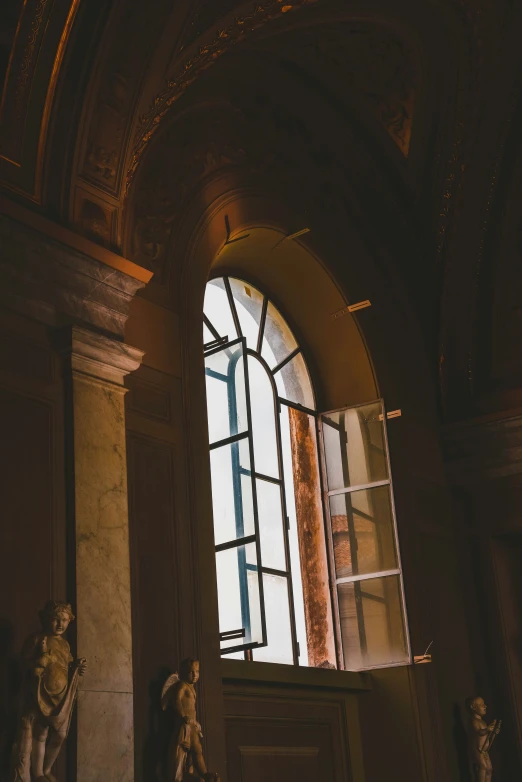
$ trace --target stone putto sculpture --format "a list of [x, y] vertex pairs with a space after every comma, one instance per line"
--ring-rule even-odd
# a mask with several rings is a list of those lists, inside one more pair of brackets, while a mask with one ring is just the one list
[[500, 732], [502, 720], [495, 720], [488, 724], [484, 719], [487, 707], [482, 697], [475, 696], [467, 699], [466, 706], [469, 716], [468, 734], [469, 738], [469, 753], [475, 782], [490, 782], [492, 778], [493, 767], [488, 753], [496, 737]]
[[71, 655], [69, 643], [65, 640], [64, 635], [70, 623], [75, 618], [68, 603], [50, 601], [39, 614], [43, 631], [29, 637], [25, 643], [22, 652], [24, 671], [21, 698], [21, 716], [16, 740], [13, 750], [13, 782], [56, 782], [52, 769], [68, 733], [80, 678], [86, 671], [86, 662], [85, 658], [74, 659]]
[[196, 718], [196, 694], [194, 686], [199, 678], [199, 661], [190, 657], [180, 662], [179, 673], [175, 673], [168, 678], [163, 688], [161, 699], [161, 704], [163, 711], [170, 707], [174, 711], [175, 721], [174, 730], [169, 746], [167, 768], [167, 782], [199, 782], [202, 778], [206, 782], [219, 782], [218, 775], [207, 770], [203, 756], [201, 740], [203, 736], [200, 725]]

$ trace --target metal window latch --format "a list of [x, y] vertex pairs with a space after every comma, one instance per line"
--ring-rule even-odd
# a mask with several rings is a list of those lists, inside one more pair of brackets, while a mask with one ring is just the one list
[[371, 300], [365, 300], [359, 302], [352, 305], [349, 305], [336, 312], [332, 314], [331, 318], [334, 320], [339, 318], [349, 313], [353, 313], [371, 306]]
[[414, 656], [414, 664], [423, 664], [432, 662], [432, 655], [428, 653], [430, 649], [434, 642], [432, 640], [425, 651], [424, 655], [418, 655]]
[[220, 633], [220, 640], [223, 641], [236, 639], [241, 638], [245, 638], [246, 634], [245, 628], [241, 628], [236, 630], [226, 631]]
[[226, 345], [229, 340], [228, 336], [224, 336], [216, 339], [210, 342], [204, 344], [204, 352], [208, 352], [210, 350], [218, 347], [222, 345]]

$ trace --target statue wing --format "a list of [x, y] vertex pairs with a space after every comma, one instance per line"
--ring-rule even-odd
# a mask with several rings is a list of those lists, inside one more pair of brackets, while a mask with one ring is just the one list
[[163, 710], [166, 710], [167, 706], [167, 696], [170, 690], [179, 680], [178, 673], [174, 673], [168, 677], [163, 687], [161, 697], [161, 705]]

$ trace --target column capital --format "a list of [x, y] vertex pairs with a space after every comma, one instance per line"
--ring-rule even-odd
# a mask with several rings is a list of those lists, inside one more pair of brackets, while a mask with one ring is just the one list
[[120, 341], [96, 332], [76, 326], [71, 326], [63, 328], [56, 332], [56, 349], [70, 360], [73, 373], [94, 381], [106, 382], [119, 386], [123, 386], [125, 376], [134, 371], [140, 366], [144, 352]]

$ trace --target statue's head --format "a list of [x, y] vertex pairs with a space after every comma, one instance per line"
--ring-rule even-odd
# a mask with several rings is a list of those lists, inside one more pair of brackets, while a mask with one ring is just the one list
[[472, 696], [466, 700], [466, 708], [470, 714], [476, 714], [481, 717], [485, 716], [487, 711], [487, 707], [482, 697], [478, 696]]
[[75, 618], [70, 604], [63, 602], [49, 601], [39, 613], [40, 618], [44, 631], [55, 636], [62, 636], [66, 631], [69, 625]]
[[179, 675], [181, 680], [194, 685], [199, 680], [199, 671], [200, 665], [198, 660], [194, 658], [187, 658], [182, 660], [179, 667]]

